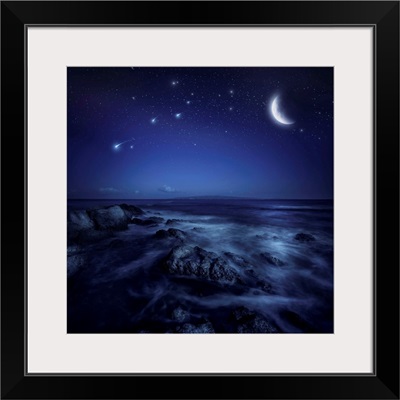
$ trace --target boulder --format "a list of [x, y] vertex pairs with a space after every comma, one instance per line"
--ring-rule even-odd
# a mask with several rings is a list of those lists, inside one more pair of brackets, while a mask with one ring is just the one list
[[231, 284], [238, 281], [238, 275], [236, 271], [229, 266], [225, 260], [215, 254], [216, 253], [209, 252], [197, 246], [196, 247], [186, 246], [175, 246], [168, 255], [164, 263], [164, 267], [169, 274], [196, 277], [220, 283], [227, 283]]
[[272, 333], [277, 332], [277, 329], [264, 317], [262, 315], [243, 306], [242, 306], [232, 311], [230, 318], [237, 326], [237, 333]]
[[164, 221], [164, 219], [160, 217], [151, 217], [146, 219], [134, 218], [131, 219], [130, 223], [137, 225], [146, 226], [153, 226], [158, 224]]
[[183, 322], [189, 320], [190, 316], [190, 313], [182, 308], [181, 307], [177, 307], [172, 311], [171, 318], [176, 321], [181, 322]]
[[285, 265], [285, 263], [283, 261], [276, 257], [271, 254], [272, 253], [264, 252], [266, 253], [261, 253], [260, 256], [270, 264], [276, 266], [280, 267]]
[[89, 215], [85, 210], [71, 210], [67, 212], [68, 237], [70, 239], [74, 239], [78, 237], [82, 232], [95, 228], [94, 224]]
[[80, 247], [81, 246], [74, 245], [70, 245], [72, 246], [67, 246], [67, 277], [69, 278], [73, 275], [86, 264], [87, 260], [85, 255], [82, 251]]
[[180, 230], [172, 228], [171, 228], [167, 230], [159, 230], [155, 233], [155, 237], [159, 239], [170, 238], [174, 238], [179, 239], [183, 241], [186, 237], [186, 233]]
[[314, 236], [310, 234], [303, 233], [299, 233], [295, 235], [294, 239], [300, 242], [307, 242], [314, 241], [316, 240]]
[[133, 217], [143, 215], [144, 213], [144, 211], [138, 207], [132, 205], [124, 204], [120, 204], [119, 206], [124, 212], [128, 219], [131, 220]]
[[168, 219], [165, 224], [168, 225], [175, 225], [180, 222], [184, 220], [178, 219]]
[[225, 252], [224, 255], [227, 260], [237, 266], [241, 268], [248, 268], [253, 266], [247, 261], [247, 260], [240, 256], [236, 254], [229, 252]]
[[88, 212], [91, 218], [95, 225], [96, 229], [101, 230], [108, 230], [112, 231], [125, 230], [129, 226], [127, 226], [129, 219], [123, 209], [120, 206], [116, 205], [110, 207], [95, 209]]

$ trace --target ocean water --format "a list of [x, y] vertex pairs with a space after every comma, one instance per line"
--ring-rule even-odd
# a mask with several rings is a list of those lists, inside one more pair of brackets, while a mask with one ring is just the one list
[[[164, 220], [153, 226], [130, 225], [127, 230], [114, 233], [113, 237], [104, 239], [82, 246], [83, 262], [78, 272], [68, 279], [68, 333], [170, 333], [182, 331], [184, 323], [196, 326], [207, 324], [217, 333], [237, 333], [237, 323], [231, 315], [244, 308], [266, 320], [274, 329], [274, 333], [333, 333], [333, 201], [327, 200], [176, 199], [172, 200], [68, 200], [68, 209], [88, 209], [124, 203], [139, 207], [146, 212], [141, 218], [159, 217]], [[239, 285], [220, 285], [194, 277], [184, 277], [167, 274], [162, 267], [172, 248], [177, 245], [197, 246], [229, 261], [228, 252], [241, 259], [243, 265], [231, 264], [243, 282]], [[172, 238], [161, 240], [153, 237], [158, 230], [173, 228], [186, 232], [186, 239], [181, 243]], [[298, 233], [310, 234], [316, 240], [306, 241], [295, 240]], [[268, 254], [280, 261], [274, 265], [262, 255]], [[167, 225], [167, 220], [179, 220]]]

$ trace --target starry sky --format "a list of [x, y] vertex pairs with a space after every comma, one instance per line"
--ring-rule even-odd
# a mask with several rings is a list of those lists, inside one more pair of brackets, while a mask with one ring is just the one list
[[69, 67], [67, 83], [67, 186], [68, 198], [117, 199], [158, 199], [197, 196], [227, 196], [270, 199], [333, 199], [333, 68], [327, 67], [93, 67]]

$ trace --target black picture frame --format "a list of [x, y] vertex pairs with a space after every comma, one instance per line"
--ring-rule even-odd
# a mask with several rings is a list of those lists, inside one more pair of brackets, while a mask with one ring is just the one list
[[[1, 5], [2, 105], [1, 135], [2, 145], [2, 186], [1, 327], [1, 396], [5, 399], [87, 399], [222, 398], [245, 399], [399, 399], [399, 1], [285, 1], [229, 2], [75, 1], [3, 1]], [[374, 370], [373, 374], [288, 374], [284, 375], [268, 374], [248, 375], [244, 374], [122, 375], [95, 374], [78, 376], [27, 374], [25, 354], [26, 344], [25, 315], [26, 285], [26, 214], [27, 210], [26, 183], [27, 138], [26, 125], [25, 78], [26, 30], [29, 25], [78, 25], [215, 25], [219, 26], [286, 25], [367, 25], [374, 28], [375, 99], [374, 116], [375, 133], [374, 164], [374, 338], [375, 345]]]

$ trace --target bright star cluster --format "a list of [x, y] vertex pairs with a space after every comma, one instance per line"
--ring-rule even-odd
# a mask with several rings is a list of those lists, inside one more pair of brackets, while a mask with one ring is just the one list
[[[68, 154], [68, 197], [74, 198], [168, 198], [181, 196], [212, 195], [264, 198], [333, 198], [333, 69], [326, 67], [295, 68], [271, 67], [93, 67], [68, 67]], [[286, 125], [278, 123], [271, 112], [271, 102], [278, 97], [280, 103], [275, 115], [283, 121], [294, 122]], [[175, 189], [161, 191], [161, 186]]]

